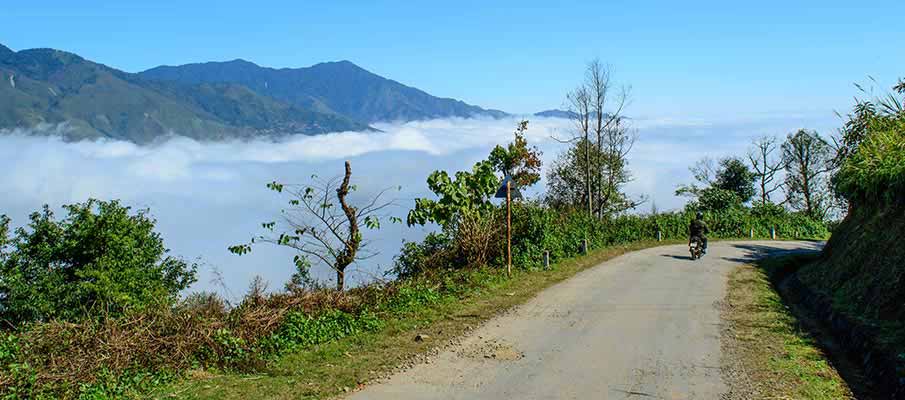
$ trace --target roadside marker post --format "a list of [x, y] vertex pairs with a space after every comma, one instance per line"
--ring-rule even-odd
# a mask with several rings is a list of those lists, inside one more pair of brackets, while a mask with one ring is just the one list
[[512, 199], [521, 199], [522, 196], [519, 190], [513, 185], [511, 177], [507, 174], [504, 178], [501, 186], [498, 190], [494, 197], [497, 198], [505, 198], [507, 207], [507, 276], [511, 276], [512, 259], [511, 248], [511, 205]]
[[657, 240], [658, 242], [662, 241], [662, 232], [658, 230], [657, 233]]
[[506, 184], [506, 190], [507, 212], [507, 276], [511, 276], [511, 213], [511, 181], [507, 179]]
[[547, 251], [544, 251], [543, 258], [544, 271], [545, 270], [549, 270], [550, 268], [550, 253], [547, 249]]

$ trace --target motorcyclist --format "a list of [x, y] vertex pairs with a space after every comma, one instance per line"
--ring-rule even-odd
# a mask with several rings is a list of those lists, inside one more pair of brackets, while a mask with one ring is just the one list
[[689, 239], [689, 243], [696, 238], [700, 239], [703, 247], [703, 253], [706, 254], [708, 244], [708, 240], [706, 236], [709, 232], [709, 229], [706, 224], [703, 220], [703, 213], [699, 211], [696, 213], [695, 220], [692, 221], [689, 227], [690, 238]]

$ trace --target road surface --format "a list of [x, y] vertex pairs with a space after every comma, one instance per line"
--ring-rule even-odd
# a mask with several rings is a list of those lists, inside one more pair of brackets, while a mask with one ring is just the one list
[[530, 301], [472, 331], [461, 343], [444, 350], [430, 361], [397, 374], [382, 383], [368, 386], [349, 397], [356, 399], [717, 399], [727, 390], [720, 373], [720, 326], [719, 303], [725, 296], [728, 275], [735, 266], [761, 256], [789, 250], [819, 248], [818, 244], [806, 242], [713, 242], [707, 255], [702, 260], [690, 261], [686, 246], [666, 246], [635, 252], [613, 259], [546, 290]]

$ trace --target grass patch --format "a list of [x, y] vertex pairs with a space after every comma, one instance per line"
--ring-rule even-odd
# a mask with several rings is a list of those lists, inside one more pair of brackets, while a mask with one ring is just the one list
[[[528, 300], [544, 289], [573, 276], [581, 271], [628, 252], [677, 242], [657, 242], [647, 241], [601, 249], [583, 257], [564, 260], [548, 271], [539, 270], [531, 271], [514, 270], [512, 278], [508, 278], [499, 270], [480, 270], [452, 272], [445, 279], [443, 294], [421, 291], [402, 296], [381, 311], [387, 316], [378, 330], [356, 332], [343, 338], [286, 354], [271, 361], [261, 374], [249, 375], [212, 371], [197, 371], [189, 378], [155, 391], [153, 398], [202, 399], [309, 399], [331, 397], [389, 375], [394, 368], [470, 330], [504, 310]], [[418, 334], [428, 335], [429, 339], [420, 342], [413, 339]]]
[[733, 368], [740, 370], [744, 377], [730, 377], [730, 386], [745, 385], [745, 388], [733, 387], [732, 392], [739, 398], [822, 399], [830, 400], [852, 398], [852, 392], [821, 349], [816, 339], [785, 304], [772, 285], [770, 277], [783, 271], [789, 266], [803, 263], [813, 260], [814, 255], [793, 255], [765, 259], [756, 266], [748, 265], [741, 266], [730, 274], [723, 318], [727, 324], [723, 343], [726, 360]]

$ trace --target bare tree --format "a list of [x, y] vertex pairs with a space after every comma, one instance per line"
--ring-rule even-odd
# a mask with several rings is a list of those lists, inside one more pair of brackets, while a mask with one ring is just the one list
[[682, 184], [677, 186], [676, 195], [691, 197], [698, 197], [703, 190], [713, 186], [715, 183], [718, 173], [717, 161], [710, 157], [705, 157], [697, 162], [689, 168], [696, 182], [704, 186], [699, 186], [695, 183], [687, 184]]
[[[628, 182], [629, 178], [625, 171], [626, 158], [632, 147], [636, 138], [635, 132], [629, 132], [621, 122], [623, 121], [622, 112], [628, 101], [628, 88], [622, 86], [617, 93], [612, 93], [611, 70], [609, 66], [603, 66], [597, 58], [588, 63], [585, 86], [591, 101], [591, 114], [593, 118], [592, 128], [596, 135], [597, 147], [595, 169], [597, 194], [596, 213], [599, 219], [613, 207], [613, 198], [618, 192], [618, 185]], [[607, 113], [607, 107], [612, 107], [611, 111]]]
[[[583, 83], [567, 95], [566, 107], [575, 123], [575, 131], [572, 137], [561, 142], [575, 143], [584, 147], [578, 152], [584, 159], [580, 164], [583, 169], [582, 194], [588, 215], [596, 215], [601, 217], [619, 207], [614, 207], [619, 187], [630, 179], [626, 169], [626, 157], [635, 142], [635, 133], [624, 127], [622, 112], [628, 101], [628, 88], [622, 87], [614, 93], [610, 68], [602, 64], [596, 59], [588, 63]], [[621, 196], [620, 204], [627, 205], [625, 197]]]
[[785, 183], [776, 181], [776, 174], [784, 168], [782, 159], [774, 156], [775, 151], [779, 148], [776, 136], [763, 136], [753, 141], [753, 149], [749, 151], [748, 156], [758, 182], [761, 198], [761, 203], [765, 204], [769, 202], [772, 194], [783, 187]]
[[834, 205], [833, 198], [828, 182], [827, 175], [834, 167], [834, 153], [832, 147], [816, 132], [802, 129], [793, 134], [789, 134], [786, 141], [782, 146], [783, 161], [786, 171], [787, 200], [792, 207], [804, 211], [810, 216], [821, 219], [825, 218]]
[[[370, 242], [363, 240], [360, 224], [364, 223], [365, 227], [378, 230], [381, 218], [387, 218], [396, 223], [401, 219], [385, 215], [384, 211], [394, 203], [380, 200], [391, 189], [384, 189], [358, 207], [351, 205], [347, 196], [357, 188], [350, 183], [352, 172], [350, 162], [346, 160], [344, 177], [321, 180], [313, 176], [314, 184], [309, 186], [295, 185], [286, 185], [274, 182], [267, 184], [268, 188], [281, 193], [285, 190], [291, 197], [288, 210], [283, 210], [282, 232], [277, 236], [257, 236], [258, 241], [294, 248], [298, 253], [293, 260], [300, 272], [310, 267], [309, 257], [321, 262], [335, 271], [337, 290], [344, 290], [345, 270], [351, 263], [375, 256], [378, 253], [368, 251]], [[255, 242], [254, 237], [250, 243], [229, 247], [230, 251], [239, 255], [247, 253]], [[268, 222], [261, 225], [274, 234], [277, 222]], [[332, 200], [333, 193], [338, 204]]]

